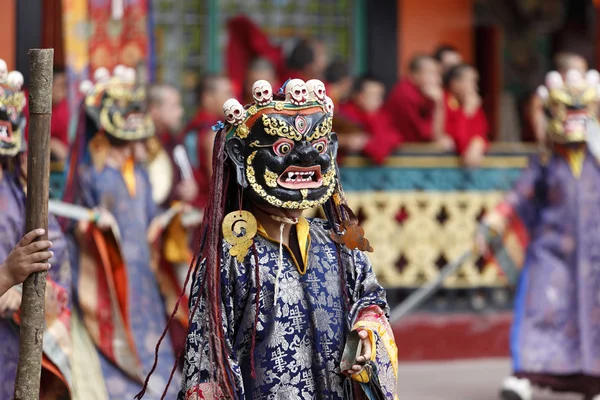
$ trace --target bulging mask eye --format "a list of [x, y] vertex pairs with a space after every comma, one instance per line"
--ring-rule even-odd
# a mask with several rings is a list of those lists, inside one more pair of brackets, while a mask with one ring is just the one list
[[321, 154], [324, 154], [327, 150], [327, 144], [326, 140], [322, 139], [313, 143], [312, 145], [315, 150]]
[[284, 156], [288, 154], [292, 150], [293, 146], [293, 142], [283, 139], [279, 140], [273, 144], [273, 149], [276, 155], [280, 156]]

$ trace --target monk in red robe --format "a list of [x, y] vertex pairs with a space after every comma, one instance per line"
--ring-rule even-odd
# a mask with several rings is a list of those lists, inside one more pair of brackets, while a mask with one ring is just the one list
[[379, 164], [383, 163], [389, 154], [393, 152], [401, 143], [402, 139], [400, 134], [393, 126], [388, 114], [382, 111], [382, 107], [385, 94], [385, 88], [382, 82], [371, 76], [364, 76], [355, 81], [350, 100], [342, 104], [339, 108], [339, 115], [360, 127], [363, 131], [360, 142], [354, 137], [346, 138], [344, 134], [339, 134], [339, 141], [341, 149], [348, 149], [352, 151], [360, 151], [371, 159], [374, 163]]
[[481, 105], [481, 98], [478, 93], [478, 83], [479, 75], [475, 68], [467, 64], [460, 64], [449, 69], [445, 77], [445, 131], [453, 140], [456, 151], [461, 157], [465, 167], [477, 167], [481, 165], [488, 146], [488, 126], [487, 119]]
[[223, 116], [222, 105], [230, 98], [234, 96], [231, 82], [227, 77], [212, 74], [204, 76], [197, 88], [197, 96], [199, 107], [195, 115], [183, 131], [186, 144], [194, 142], [196, 149], [191, 151], [190, 157], [194, 168], [194, 173], [198, 187], [198, 194], [192, 204], [197, 208], [203, 210], [207, 203], [209, 184], [212, 173], [212, 157], [215, 134], [212, 128]]
[[392, 91], [384, 107], [394, 124], [395, 129], [401, 133], [405, 142], [438, 142], [444, 150], [449, 151], [453, 149], [452, 140], [444, 134], [444, 98], [439, 65], [433, 57], [420, 55], [412, 59], [409, 65], [409, 76], [401, 80]]

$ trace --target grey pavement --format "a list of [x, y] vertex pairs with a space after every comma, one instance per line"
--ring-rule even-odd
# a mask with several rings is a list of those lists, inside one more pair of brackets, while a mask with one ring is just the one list
[[[499, 400], [498, 392], [501, 382], [510, 372], [510, 361], [506, 359], [485, 359], [477, 360], [446, 362], [408, 362], [399, 364], [399, 400]], [[552, 394], [546, 391], [535, 391], [534, 400], [581, 400], [581, 396]]]

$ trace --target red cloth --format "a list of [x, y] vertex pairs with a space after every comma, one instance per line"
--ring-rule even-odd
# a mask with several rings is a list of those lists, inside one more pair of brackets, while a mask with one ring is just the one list
[[360, 126], [364, 131], [370, 135], [370, 139], [362, 151], [366, 155], [376, 164], [382, 164], [385, 160], [402, 142], [402, 138], [399, 132], [393, 126], [388, 114], [381, 109], [373, 113], [367, 113], [362, 110], [352, 101], [349, 101], [339, 106], [339, 115]]
[[[291, 70], [287, 68], [286, 61], [282, 49], [278, 46], [271, 44], [269, 37], [263, 30], [248, 17], [242, 15], [231, 18], [227, 23], [228, 35], [228, 41], [226, 49], [226, 61], [227, 73], [234, 87], [236, 98], [242, 99], [243, 95], [243, 91], [246, 74], [249, 65], [255, 58], [262, 58], [267, 60], [274, 66], [278, 82], [277, 87], [272, 87], [275, 93], [288, 79], [293, 78], [301, 79], [305, 81], [312, 79], [312, 77], [305, 76], [301, 71]], [[325, 86], [327, 91], [327, 83]]]
[[52, 106], [51, 133], [51, 138], [57, 139], [67, 146], [69, 145], [69, 137], [68, 133], [69, 121], [69, 105], [66, 97], [64, 100], [57, 104]]
[[[197, 152], [199, 163], [198, 167], [194, 171], [195, 178], [198, 186], [198, 194], [193, 204], [196, 208], [203, 209], [207, 206], [208, 196], [211, 178], [206, 168], [204, 141], [206, 135], [210, 133], [212, 126], [216, 124], [220, 117], [199, 109], [193, 119], [189, 122], [184, 131], [184, 135], [188, 135], [194, 130], [197, 135]], [[181, 139], [184, 140], [185, 136]]]
[[425, 97], [417, 86], [409, 80], [405, 78], [398, 83], [393, 89], [386, 102], [384, 108], [393, 122], [395, 129], [400, 132], [405, 142], [429, 142], [434, 140], [433, 133], [433, 114], [435, 105], [433, 101]]
[[[227, 23], [228, 35], [228, 40], [226, 54], [226, 64], [228, 76], [237, 90], [236, 97], [241, 99], [247, 69], [252, 60], [256, 58], [263, 58], [271, 62], [275, 69], [278, 77], [282, 83], [287, 80], [286, 73], [285, 59], [281, 48], [270, 43], [268, 35], [264, 32], [252, 20], [245, 16], [238, 16], [230, 19]], [[272, 88], [275, 91], [279, 88]]]
[[457, 153], [461, 155], [466, 151], [472, 140], [479, 137], [484, 140], [487, 146], [488, 140], [487, 136], [488, 130], [488, 125], [486, 117], [481, 107], [471, 116], [467, 116], [462, 109], [457, 100], [452, 96], [446, 93], [445, 98], [445, 131], [454, 141]]

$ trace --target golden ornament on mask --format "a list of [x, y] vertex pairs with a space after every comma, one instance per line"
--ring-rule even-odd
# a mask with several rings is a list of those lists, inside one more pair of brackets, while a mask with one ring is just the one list
[[245, 210], [240, 210], [229, 213], [225, 217], [222, 224], [223, 239], [232, 246], [229, 251], [230, 255], [238, 260], [238, 262], [243, 262], [245, 257], [253, 243], [253, 239], [257, 232], [257, 222], [254, 216], [249, 212]]
[[292, 126], [283, 120], [263, 114], [262, 119], [265, 131], [268, 135], [281, 137], [286, 138], [293, 140], [298, 141], [302, 140], [302, 135]]
[[249, 155], [246, 161], [246, 178], [254, 191], [271, 205], [276, 207], [280, 207], [288, 209], [308, 209], [318, 207], [327, 201], [333, 194], [335, 187], [335, 160], [331, 159], [331, 165], [330, 169], [323, 177], [323, 185], [327, 187], [327, 192], [318, 200], [288, 201], [284, 202], [276, 197], [267, 194], [266, 190], [256, 181], [256, 174], [254, 168], [252, 167], [252, 163], [258, 151], [255, 151]]
[[235, 136], [239, 137], [241, 139], [246, 139], [249, 133], [249, 128], [244, 124], [242, 124], [236, 128]]
[[278, 183], [277, 184], [278, 175], [274, 172], [273, 172], [268, 169], [265, 170], [264, 178], [266, 183], [269, 187], [273, 188], [277, 187]]
[[275, 107], [274, 105], [275, 110], [280, 111], [282, 111], [283, 110], [285, 106], [283, 102], [278, 101], [276, 102], [275, 103]]
[[308, 141], [312, 141], [326, 136], [331, 133], [332, 129], [332, 117], [327, 117], [322, 123], [315, 128], [313, 132], [307, 139]]
[[23, 109], [25, 105], [25, 97], [23, 92], [18, 92], [8, 95], [4, 94], [0, 95], [0, 104], [6, 107], [13, 107], [20, 113]]
[[552, 89], [549, 94], [549, 98], [551, 103], [561, 103], [567, 105], [572, 105], [573, 103], [573, 97], [567, 92], [563, 90], [559, 89]]
[[300, 191], [303, 198], [304, 199], [306, 199], [308, 195], [308, 189], [301, 189]]
[[246, 110], [246, 113], [250, 116], [251, 116], [255, 115], [258, 111], [257, 107], [253, 105]]
[[584, 93], [581, 96], [581, 102], [586, 105], [593, 103], [597, 100], [597, 92], [596, 88], [592, 87], [591, 87], [587, 89], [586, 89]]
[[127, 140], [136, 140], [150, 137], [154, 135], [154, 125], [149, 115], [144, 115], [144, 120], [142, 124], [136, 128], [134, 132], [123, 133], [123, 126], [125, 125], [125, 121], [120, 113], [114, 113], [112, 117], [112, 123], [109, 114], [109, 106], [104, 106], [100, 112], [100, 126], [107, 132], [118, 139]]

